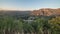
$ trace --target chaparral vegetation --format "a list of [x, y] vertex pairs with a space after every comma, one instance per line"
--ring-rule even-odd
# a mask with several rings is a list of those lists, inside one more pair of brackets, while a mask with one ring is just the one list
[[[11, 17], [11, 16], [4, 16], [4, 15], [0, 15], [0, 34], [60, 34], [60, 17], [58, 16], [58, 17], [48, 17], [46, 16], [46, 17], [38, 17], [38, 16], [35, 16], [33, 20], [30, 21], [27, 21], [31, 19], [26, 20], [22, 19], [21, 17], [18, 19], [16, 17]], [[47, 17], [47, 18], [46, 17]]]

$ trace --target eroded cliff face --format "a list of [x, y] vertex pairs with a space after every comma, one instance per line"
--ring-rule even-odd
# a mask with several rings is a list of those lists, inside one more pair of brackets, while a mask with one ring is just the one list
[[55, 15], [60, 15], [60, 8], [56, 9], [44, 8], [43, 9], [35, 10], [33, 10], [31, 15], [39, 16], [43, 15], [41, 16], [49, 16], [53, 15], [57, 16]]

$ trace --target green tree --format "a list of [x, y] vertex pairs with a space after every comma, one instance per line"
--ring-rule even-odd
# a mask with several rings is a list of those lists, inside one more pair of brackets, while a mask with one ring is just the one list
[[51, 29], [52, 33], [50, 34], [60, 34], [60, 17], [55, 17], [57, 18], [52, 18], [52, 19], [48, 21], [51, 26]]
[[30, 23], [26, 22], [24, 23], [23, 24], [23, 29], [25, 34], [31, 34], [33, 31], [34, 30]]
[[33, 29], [34, 27], [34, 33], [37, 34], [43, 34], [44, 32], [43, 33], [43, 28], [45, 20], [41, 19], [42, 18], [38, 18], [35, 20], [34, 21], [32, 24]]
[[18, 20], [11, 18], [13, 17], [8, 16], [0, 18], [0, 33], [3, 34], [14, 34], [19, 32], [19, 34], [22, 30], [23, 24], [22, 25], [22, 20]]

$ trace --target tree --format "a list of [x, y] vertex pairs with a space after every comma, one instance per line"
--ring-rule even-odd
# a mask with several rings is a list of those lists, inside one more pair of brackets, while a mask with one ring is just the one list
[[50, 34], [60, 34], [60, 17], [55, 17], [57, 18], [52, 18], [52, 19], [48, 21], [51, 26], [51, 29], [52, 33]]
[[30, 33], [31, 34], [33, 31], [34, 30], [30, 23], [26, 22], [24, 22], [23, 25], [23, 29], [25, 34], [29, 34]]
[[43, 34], [44, 32], [43, 33], [43, 28], [45, 20], [40, 18], [38, 18], [35, 20], [34, 21], [32, 24], [32, 26], [34, 29], [35, 34]]
[[23, 20], [18, 20], [11, 18], [13, 17], [8, 16], [0, 18], [0, 33], [3, 34], [14, 34], [19, 32], [20, 33], [22, 29], [23, 26], [22, 21]]

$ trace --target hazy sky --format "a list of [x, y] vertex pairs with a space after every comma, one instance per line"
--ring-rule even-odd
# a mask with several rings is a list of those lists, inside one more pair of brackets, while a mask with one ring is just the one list
[[0, 8], [7, 9], [12, 9], [25, 10], [29, 10], [42, 8], [60, 8], [60, 0], [0, 0]]

